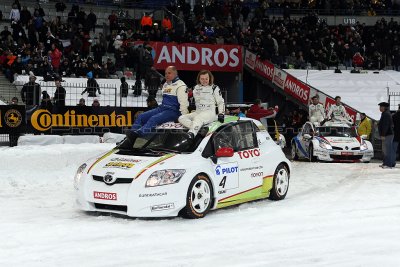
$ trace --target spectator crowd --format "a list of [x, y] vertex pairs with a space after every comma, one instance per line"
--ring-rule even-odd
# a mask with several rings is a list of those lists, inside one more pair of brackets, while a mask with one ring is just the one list
[[[381, 69], [391, 65], [397, 71], [400, 67], [400, 25], [394, 20], [378, 19], [375, 26], [367, 26], [358, 22], [352, 26], [345, 25], [329, 26], [314, 11], [301, 18], [291, 18], [291, 9], [296, 8], [337, 8], [370, 9], [395, 8], [390, 1], [375, 1], [371, 4], [367, 1], [274, 1], [261, 0], [253, 8], [245, 2], [239, 0], [231, 1], [197, 1], [193, 8], [185, 0], [173, 1], [166, 7], [165, 15], [162, 21], [154, 21], [151, 13], [145, 13], [139, 22], [126, 23], [129, 16], [127, 11], [122, 18], [120, 13], [113, 11], [108, 18], [109, 34], [96, 33], [97, 18], [94, 12], [73, 4], [66, 17], [49, 17], [39, 3], [32, 9], [20, 5], [19, 0], [15, 0], [9, 18], [10, 26], [5, 26], [0, 33], [0, 64], [3, 72], [11, 83], [16, 75], [32, 73], [37, 76], [43, 76], [45, 80], [53, 80], [56, 76], [73, 77], [86, 77], [88, 72], [92, 72], [94, 78], [117, 78], [117, 72], [130, 68], [139, 78], [154, 79], [156, 75], [150, 72], [153, 62], [147, 58], [151, 53], [151, 47], [146, 45], [148, 41], [205, 43], [214, 44], [236, 44], [243, 45], [256, 52], [259, 56], [285, 68], [302, 68], [313, 67], [321, 69], [342, 65], [348, 68], [356, 67], [371, 69]], [[282, 17], [274, 17], [270, 15], [270, 9], [282, 9]], [[68, 7], [62, 2], [56, 2], [57, 11], [62, 12]], [[142, 41], [144, 45], [135, 45], [133, 41]]]

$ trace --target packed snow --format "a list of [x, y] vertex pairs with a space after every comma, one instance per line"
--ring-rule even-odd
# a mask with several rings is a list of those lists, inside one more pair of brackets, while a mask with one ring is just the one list
[[[378, 103], [385, 101], [388, 102], [388, 92], [400, 92], [400, 72], [394, 71], [368, 71], [360, 73], [350, 73], [350, 71], [342, 70], [341, 73], [336, 73], [332, 70], [310, 70], [286, 69], [284, 70], [298, 79], [332, 97], [341, 96], [342, 102], [360, 112], [364, 112], [368, 116], [375, 120], [379, 120], [381, 114], [379, 110]], [[395, 103], [392, 103], [391, 109], [397, 110]]]
[[164, 219], [135, 219], [105, 214], [101, 215], [79, 211], [75, 205], [75, 190], [73, 186], [73, 177], [78, 166], [88, 158], [111, 149], [113, 144], [64, 144], [43, 146], [0, 147], [1, 166], [0, 171], [0, 266], [297, 266], [400, 266], [400, 203], [398, 195], [400, 188], [399, 167], [392, 169], [382, 169], [378, 167], [379, 162], [354, 164], [294, 162], [289, 191], [286, 199], [278, 202], [263, 200], [210, 212], [204, 219], [190, 220], [180, 218]]

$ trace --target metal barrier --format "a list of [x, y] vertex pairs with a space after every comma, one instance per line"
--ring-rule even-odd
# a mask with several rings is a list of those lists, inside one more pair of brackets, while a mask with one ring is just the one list
[[390, 110], [397, 110], [399, 109], [400, 101], [400, 92], [388, 92], [388, 97], [390, 106]]
[[[130, 80], [130, 86], [127, 97], [122, 97], [119, 86], [118, 84], [105, 84], [99, 83], [100, 94], [96, 91], [96, 96], [92, 97], [87, 93], [82, 93], [87, 87], [86, 83], [62, 83], [62, 87], [64, 87], [66, 91], [65, 104], [68, 106], [74, 106], [78, 104], [80, 99], [84, 98], [86, 106], [90, 106], [95, 99], [97, 99], [101, 106], [130, 107], [143, 107], [147, 106], [146, 100], [149, 94], [148, 92], [151, 88], [142, 89], [141, 95], [136, 97], [133, 95], [133, 80]], [[10, 103], [11, 98], [16, 95], [19, 99], [19, 104], [23, 104], [21, 98], [21, 90], [25, 82], [15, 82], [15, 86], [0, 83], [0, 97], [6, 104]], [[56, 90], [55, 82], [49, 82], [39, 81], [42, 94], [45, 90], [51, 98], [53, 98]], [[156, 88], [157, 92], [156, 97], [157, 102], [161, 101], [161, 92]]]
[[[134, 96], [134, 89], [133, 80], [129, 80], [130, 85], [127, 97], [122, 97], [119, 86], [118, 84], [99, 84], [101, 95], [97, 92], [95, 97], [90, 97], [88, 93], [81, 94], [87, 87], [86, 83], [62, 83], [62, 87], [66, 89], [65, 106], [74, 106], [78, 104], [81, 98], [85, 99], [85, 104], [89, 107], [96, 98], [101, 106], [120, 107], [146, 107], [149, 94], [155, 94], [157, 102], [161, 104], [162, 98], [162, 91], [157, 87], [155, 88], [147, 87], [143, 85], [140, 96]], [[19, 100], [19, 104], [23, 104], [21, 97], [21, 90], [25, 82], [18, 82], [16, 81], [14, 85], [9, 83], [0, 83], [0, 99], [6, 104], [10, 104], [12, 97], [16, 96]], [[51, 82], [38, 81], [41, 87], [41, 92], [46, 91], [52, 100], [52, 104], [54, 104], [54, 99], [53, 99], [56, 89], [54, 82], [50, 81]], [[228, 104], [227, 100], [228, 90], [225, 88], [221, 88], [221, 93], [227, 104]], [[43, 93], [40, 99], [42, 100]]]

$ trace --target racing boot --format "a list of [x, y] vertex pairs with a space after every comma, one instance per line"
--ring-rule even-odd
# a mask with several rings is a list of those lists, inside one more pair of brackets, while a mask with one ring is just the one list
[[133, 144], [131, 142], [128, 138], [125, 138], [125, 139], [118, 143], [118, 148], [123, 149], [131, 149], [133, 148]]
[[139, 135], [138, 134], [136, 131], [128, 130], [126, 132], [127, 141], [128, 140], [130, 141], [132, 145], [136, 142], [135, 141]]

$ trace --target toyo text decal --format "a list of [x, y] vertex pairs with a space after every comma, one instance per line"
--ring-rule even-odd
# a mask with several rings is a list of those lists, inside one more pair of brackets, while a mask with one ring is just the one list
[[240, 151], [238, 152], [240, 159], [248, 158], [259, 157], [260, 155], [260, 149], [256, 148], [258, 149], [251, 149], [243, 151]]

